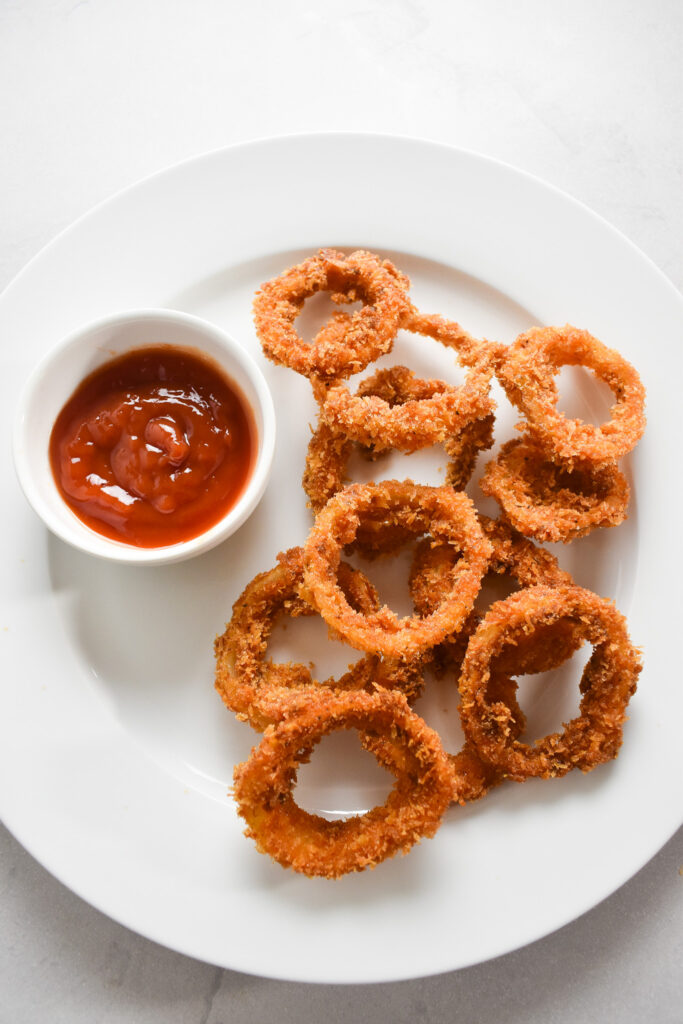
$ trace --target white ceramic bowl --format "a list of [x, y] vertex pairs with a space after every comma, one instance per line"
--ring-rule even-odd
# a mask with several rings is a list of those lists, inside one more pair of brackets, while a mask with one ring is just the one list
[[[187, 314], [168, 310], [143, 310], [117, 314], [88, 325], [55, 346], [32, 373], [21, 397], [14, 430], [14, 461], [19, 480], [28, 501], [50, 530], [65, 541], [86, 552], [106, 559], [133, 564], [163, 564], [182, 560], [209, 550], [235, 532], [255, 508], [264, 492], [272, 465], [275, 437], [275, 417], [272, 399], [264, 378], [251, 356], [230, 336], [212, 324]], [[139, 548], [100, 535], [82, 522], [65, 503], [55, 484], [48, 456], [49, 437], [57, 415], [82, 380], [104, 363], [125, 352], [158, 344], [198, 350], [215, 362], [238, 388], [252, 412], [258, 436], [257, 455], [251, 477], [242, 495], [225, 517], [197, 537], [165, 547]]]

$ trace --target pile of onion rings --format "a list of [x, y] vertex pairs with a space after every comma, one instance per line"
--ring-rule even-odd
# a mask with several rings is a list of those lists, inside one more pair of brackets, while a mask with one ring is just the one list
[[[477, 800], [505, 781], [560, 777], [577, 767], [583, 773], [617, 756], [628, 706], [641, 670], [640, 654], [630, 641], [625, 620], [610, 601], [580, 587], [539, 542], [573, 541], [597, 527], [616, 526], [626, 518], [630, 490], [616, 462], [631, 450], [644, 430], [644, 389], [632, 365], [586, 332], [572, 327], [531, 329], [510, 345], [476, 338], [455, 322], [416, 310], [409, 296], [410, 281], [392, 263], [364, 250], [345, 255], [325, 248], [261, 287], [254, 300], [255, 325], [266, 357], [309, 378], [319, 417], [307, 453], [303, 484], [314, 518], [308, 538], [247, 584], [222, 635], [215, 640], [216, 688], [226, 706], [264, 736], [247, 760], [235, 769], [233, 794], [248, 836], [278, 863], [309, 876], [333, 878], [372, 867], [436, 833], [449, 807]], [[395, 780], [385, 804], [340, 821], [304, 811], [293, 799], [299, 766], [309, 759], [322, 736], [348, 729], [357, 731], [362, 745]], [[580, 681], [580, 712], [561, 729], [529, 744], [525, 738], [526, 718], [517, 698], [517, 678], [551, 671], [567, 661], [585, 642], [593, 649]], [[304, 662], [275, 663], [266, 656], [272, 627], [279, 618], [320, 615], [332, 636], [361, 654], [340, 677], [317, 680]], [[419, 379], [407, 365], [376, 370], [351, 392], [346, 380], [389, 351], [399, 330], [434, 339], [453, 352], [465, 375], [464, 383]], [[427, 487], [403, 479], [349, 484], [347, 466], [355, 449], [372, 461], [385, 451], [413, 452], [438, 443], [449, 458], [443, 486]], [[563, 364], [583, 365], [611, 387], [616, 399], [608, 422], [599, 427], [564, 417], [557, 409], [556, 374]], [[489, 387], [495, 378], [524, 417], [522, 437], [503, 444], [479, 484], [502, 508], [497, 521], [481, 514], [465, 492], [481, 453], [492, 447], [495, 410]], [[402, 618], [382, 603], [370, 579], [341, 557], [392, 558], [407, 553], [413, 614]], [[458, 702], [465, 742], [451, 751], [414, 709], [430, 673], [443, 678]], [[337, 310], [308, 345], [297, 332], [294, 324], [308, 296], [327, 290], [335, 303], [362, 303], [356, 312]], [[481, 586], [486, 578], [504, 576], [515, 591], [486, 607]]]
[[[583, 330], [569, 326], [536, 328], [520, 335], [507, 351], [500, 353], [496, 374], [509, 399], [524, 415], [525, 437], [504, 445], [496, 461], [490, 463], [480, 485], [484, 493], [495, 498], [507, 519], [524, 535], [543, 541], [566, 542], [585, 535], [595, 528], [618, 526], [626, 517], [630, 491], [625, 478], [617, 467], [616, 460], [631, 451], [645, 430], [645, 390], [635, 369], [619, 354]], [[557, 409], [558, 397], [555, 377], [563, 365], [585, 366], [610, 387], [616, 399], [607, 422], [599, 426], [566, 417]]]

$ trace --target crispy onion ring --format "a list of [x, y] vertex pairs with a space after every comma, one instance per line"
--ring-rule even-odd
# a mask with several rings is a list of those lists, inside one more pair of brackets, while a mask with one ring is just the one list
[[[333, 495], [344, 487], [348, 462], [355, 447], [369, 460], [380, 456], [386, 450], [384, 445], [370, 447], [353, 441], [343, 430], [332, 425], [321, 417], [309, 443], [305, 470], [302, 483], [314, 513], [319, 512]], [[493, 413], [469, 423], [457, 435], [451, 435], [444, 441], [444, 447], [450, 458], [446, 473], [446, 482], [458, 490], [463, 490], [471, 476], [479, 452], [491, 446], [493, 438]], [[364, 396], [377, 396], [392, 406], [419, 393], [424, 385], [428, 390], [434, 382], [419, 381], [407, 367], [396, 366], [377, 372], [363, 382], [358, 393]]]
[[[521, 637], [510, 658], [499, 656], [495, 678], [490, 680], [486, 698], [493, 704], [503, 703], [511, 712], [507, 723], [512, 737], [518, 739], [525, 727], [525, 716], [516, 699], [517, 683], [507, 673], [525, 674], [546, 671], [559, 665], [580, 646], [581, 640], [571, 623], [562, 620], [537, 635]], [[522, 586], [532, 586], [544, 582], [549, 585], [572, 584], [572, 577], [558, 566], [557, 560], [550, 552], [537, 547], [506, 524], [480, 515], [481, 526], [494, 549], [488, 572], [508, 575]], [[433, 545], [426, 539], [417, 545], [411, 569], [410, 588], [416, 610], [422, 614], [429, 613], [439, 602], [455, 565], [457, 554], [443, 545]], [[461, 750], [455, 754], [449, 754], [454, 772], [454, 800], [463, 803], [479, 799], [504, 779], [504, 772], [483, 761], [470, 741], [466, 740]], [[453, 671], [457, 683], [470, 639], [481, 622], [482, 614], [473, 609], [461, 630], [433, 651], [433, 666], [438, 675]]]
[[545, 542], [567, 542], [586, 535], [594, 529], [617, 526], [627, 518], [629, 487], [625, 477], [614, 463], [605, 463], [596, 468], [575, 466], [573, 470], [551, 461], [538, 441], [529, 436], [507, 442], [502, 447], [497, 458], [488, 464], [480, 484], [483, 493], [494, 498], [511, 524], [524, 535]]
[[[438, 488], [417, 485], [409, 481], [385, 481], [379, 484], [352, 485], [335, 495], [318, 515], [304, 549], [304, 597], [316, 607], [327, 623], [354, 647], [390, 658], [412, 660], [459, 629], [471, 609], [492, 551], [478, 523], [473, 505], [467, 496], [446, 486]], [[434, 539], [453, 546], [462, 552], [450, 590], [432, 614], [401, 619], [385, 605], [374, 613], [364, 614], [351, 608], [338, 584], [337, 573], [342, 548], [353, 542], [365, 516], [380, 513], [384, 522], [404, 528], [415, 536], [429, 532]]]
[[[626, 709], [640, 672], [640, 655], [631, 645], [623, 618], [609, 602], [576, 586], [551, 555], [527, 538], [568, 541], [598, 526], [618, 525], [626, 516], [629, 489], [615, 462], [635, 445], [644, 428], [644, 390], [635, 369], [618, 354], [577, 328], [534, 328], [508, 346], [474, 338], [456, 322], [418, 312], [409, 302], [409, 281], [390, 263], [362, 250], [346, 256], [326, 248], [263, 286], [254, 301], [255, 325], [267, 357], [310, 378], [320, 409], [319, 424], [309, 447], [303, 486], [317, 518], [305, 546], [279, 555], [277, 567], [254, 578], [234, 606], [232, 620], [216, 643], [216, 686], [226, 704], [266, 735], [234, 776], [238, 809], [260, 851], [304, 874], [333, 878], [374, 865], [436, 831], [447, 804], [478, 799], [503, 780], [562, 776], [576, 766], [584, 772], [618, 754]], [[293, 793], [298, 766], [307, 761], [320, 738], [337, 729], [357, 729], [363, 746], [397, 779], [385, 804], [349, 821], [328, 821], [297, 806]], [[526, 719], [517, 699], [517, 676], [551, 670], [568, 659], [585, 640], [594, 648], [582, 676], [580, 713], [562, 729], [532, 744], [522, 742]], [[315, 681], [307, 665], [266, 660], [267, 643], [277, 617], [320, 613], [333, 636], [366, 653], [340, 678]], [[441, 443], [450, 461], [444, 488], [422, 487], [407, 481], [344, 487], [348, 461], [354, 451], [371, 460], [390, 450], [410, 452]], [[375, 372], [352, 393], [344, 381], [390, 349], [399, 328], [450, 347], [465, 375], [464, 386], [418, 378], [405, 366]], [[464, 493], [480, 452], [492, 445], [493, 405], [489, 392], [494, 372], [523, 417], [526, 435], [507, 444], [486, 471], [481, 490], [497, 499], [503, 510], [499, 522], [480, 517]], [[437, 736], [407, 705], [423, 686], [422, 669], [431, 662], [436, 673], [452, 672], [459, 684], [464, 743], [458, 753], [446, 754]], [[360, 549], [367, 558], [392, 551], [417, 540], [409, 581], [415, 614], [402, 620], [382, 604], [370, 581], [341, 561], [342, 553]], [[597, 427], [559, 413], [556, 376], [565, 364], [584, 366], [610, 387], [616, 398], [607, 422]], [[327, 291], [335, 304], [362, 303], [359, 312], [337, 310], [307, 345], [294, 327], [309, 295]], [[508, 575], [523, 589], [483, 612], [474, 603], [486, 572]]]
[[[278, 566], [255, 577], [234, 604], [232, 617], [223, 634], [217, 638], [214, 645], [216, 660], [215, 687], [227, 707], [260, 731], [285, 716], [295, 700], [305, 695], [314, 696], [323, 688], [341, 691], [365, 689], [372, 692], [376, 687], [399, 688], [411, 701], [422, 691], [423, 679], [420, 662], [396, 664], [368, 654], [357, 662], [339, 679], [315, 680], [308, 666], [298, 663], [274, 663], [265, 659], [268, 642], [275, 622], [283, 613], [293, 617], [315, 614], [314, 609], [298, 596], [303, 579], [303, 548], [294, 548], [278, 555]], [[379, 606], [376, 591], [362, 573], [341, 562], [339, 568], [340, 586], [351, 606], [363, 613], [375, 612]]]
[[[480, 514], [479, 518], [484, 534], [493, 546], [488, 572], [511, 577], [521, 588], [544, 584], [551, 586], [574, 583], [571, 575], [560, 567], [554, 555], [531, 542], [506, 523]], [[509, 663], [502, 654], [498, 665], [503, 672], [514, 672], [518, 674], [534, 674], [556, 667], [569, 657], [581, 644], [581, 640], [571, 624], [561, 620], [532, 638], [520, 637]], [[423, 540], [416, 547], [410, 573], [410, 593], [418, 614], [430, 614], [450, 587], [459, 555], [452, 549]], [[481, 621], [482, 613], [475, 608], [468, 616], [459, 632], [448, 638], [433, 653], [434, 667], [439, 675], [450, 669], [459, 674], [469, 640]]]
[[[302, 483], [309, 500], [308, 504], [316, 515], [324, 507], [330, 498], [343, 489], [346, 484], [346, 469], [354, 448], [358, 448], [363, 455], [369, 459], [374, 457], [373, 450], [358, 446], [321, 420], [310, 439]], [[353, 543], [347, 546], [346, 551], [356, 550], [369, 558], [394, 552], [413, 537], [412, 533], [399, 525], [387, 525], [382, 514], [369, 516], [360, 526]]]
[[[563, 584], [557, 587], [539, 586], [520, 591], [493, 605], [469, 642], [460, 677], [460, 714], [465, 735], [482, 759], [518, 782], [531, 777], [559, 777], [576, 768], [586, 771], [615, 757], [620, 747], [628, 702], [634, 692], [641, 667], [639, 655], [629, 639], [624, 618], [610, 602], [582, 588]], [[515, 738], [510, 727], [511, 710], [505, 702], [492, 700], [488, 694], [491, 681], [500, 670], [498, 658], [508, 648], [513, 650], [518, 642], [540, 627], [550, 626], [562, 620], [568, 620], [581, 637], [593, 645], [594, 650], [582, 674], [580, 714], [566, 725], [561, 733], [553, 733], [529, 745]]]
[[[451, 802], [462, 805], [481, 799], [494, 786], [503, 781], [505, 775], [496, 768], [483, 761], [470, 743], [466, 742], [458, 753], [446, 755], [450, 764], [452, 776]], [[368, 732], [361, 739], [362, 746], [370, 752], [383, 767], [397, 775], [403, 768], [405, 756], [403, 750], [383, 737]], [[508, 705], [514, 703], [517, 686], [514, 680], [508, 680], [508, 686], [500, 684], [496, 696]], [[518, 723], [518, 734], [524, 729], [525, 721], [520, 709], [520, 719]]]
[[[642, 435], [645, 425], [644, 405], [645, 391], [637, 371], [616, 351], [609, 348], [585, 331], [568, 325], [562, 328], [552, 327], [535, 328], [520, 335], [508, 350], [497, 371], [497, 375], [511, 402], [525, 415], [527, 428], [545, 448], [549, 458], [568, 463], [591, 463], [594, 467], [614, 461], [631, 450]], [[616, 398], [609, 421], [599, 426], [566, 417], [557, 409], [558, 393], [554, 377], [562, 365], [579, 365], [587, 367], [612, 390]]]
[[[390, 350], [399, 326], [411, 310], [408, 295], [409, 280], [388, 261], [361, 250], [346, 256], [331, 249], [322, 250], [263, 285], [254, 298], [254, 321], [265, 355], [275, 363], [285, 365], [305, 376], [315, 375], [323, 379], [346, 377], [362, 370], [372, 361]], [[307, 298], [320, 291], [328, 291], [335, 302], [363, 302], [363, 307], [352, 314], [337, 314], [318, 334], [311, 344], [304, 342], [293, 325]]]
[[[452, 802], [463, 805], [480, 799], [494, 786], [503, 781], [505, 775], [497, 768], [487, 763], [480, 758], [472, 744], [466, 740], [461, 749], [455, 754], [447, 753], [452, 772]], [[521, 735], [526, 723], [525, 717], [516, 701], [517, 684], [514, 679], [497, 677], [493, 699], [504, 702], [511, 711], [510, 727], [515, 737]], [[372, 753], [382, 765], [396, 774], [401, 767], [401, 751], [387, 741], [384, 737], [367, 734], [362, 739], [362, 745]]]
[[[268, 727], [260, 745], [252, 750], [249, 759], [234, 770], [234, 793], [239, 813], [247, 824], [246, 835], [254, 839], [260, 852], [268, 854], [280, 864], [309, 876], [335, 878], [371, 867], [400, 852], [405, 853], [422, 838], [434, 836], [452, 796], [452, 771], [437, 734], [412, 712], [402, 695], [383, 690], [374, 693], [322, 694], [308, 702], [301, 702], [296, 711], [276, 726]], [[396, 782], [384, 804], [358, 816], [332, 822], [302, 809], [294, 801], [293, 792], [298, 766], [308, 760], [318, 740], [338, 729], [357, 729], [362, 737], [368, 733], [367, 749], [372, 751], [374, 742], [380, 741], [395, 752], [395, 757], [380, 760], [396, 777]]]
[[[494, 406], [489, 390], [494, 367], [487, 348], [480, 342], [478, 360], [469, 362], [464, 360], [473, 359], [468, 346], [460, 364], [469, 367], [464, 383], [459, 387], [440, 380], [423, 380], [415, 376], [409, 368], [400, 366], [379, 371], [362, 383], [354, 396], [343, 381], [326, 381], [312, 376], [314, 395], [320, 406], [320, 417], [339, 433], [361, 444], [378, 450], [391, 448], [410, 453], [460, 434], [468, 424], [491, 416]], [[411, 332], [420, 333], [418, 318], [401, 325]], [[468, 334], [468, 344], [477, 345]]]

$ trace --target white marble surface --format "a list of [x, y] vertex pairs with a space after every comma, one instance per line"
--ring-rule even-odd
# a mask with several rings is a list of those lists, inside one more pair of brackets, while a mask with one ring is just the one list
[[[578, 197], [625, 232], [681, 288], [680, 240], [683, 235], [683, 6], [676, 0], [558, 0], [481, 0], [477, 4], [444, 0], [353, 0], [336, 5], [312, 0], [196, 0], [0, 0], [0, 288], [58, 231], [110, 193], [171, 163], [224, 144], [293, 131], [333, 129], [373, 130], [420, 136], [480, 151], [528, 170]], [[341, 988], [271, 982], [213, 968], [160, 948], [103, 917], [61, 886], [27, 855], [6, 831], [0, 831], [0, 1023], [133, 1021], [154, 1024], [222, 1024], [264, 1020], [331, 1021], [496, 1022], [654, 1021], [665, 1024], [683, 1021], [682, 947], [683, 843], [681, 832], [629, 883], [589, 914], [544, 940], [490, 963], [436, 978], [389, 985]]]

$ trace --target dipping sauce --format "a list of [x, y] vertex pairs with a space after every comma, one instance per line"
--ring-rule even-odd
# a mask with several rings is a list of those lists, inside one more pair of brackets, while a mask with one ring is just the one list
[[162, 547], [195, 538], [223, 518], [237, 502], [249, 480], [256, 458], [257, 435], [251, 411], [238, 389], [213, 362], [190, 350], [161, 345], [128, 352], [99, 368], [81, 383], [58, 415], [50, 437], [49, 456], [56, 484], [67, 505], [92, 529], [108, 537], [137, 547]]

